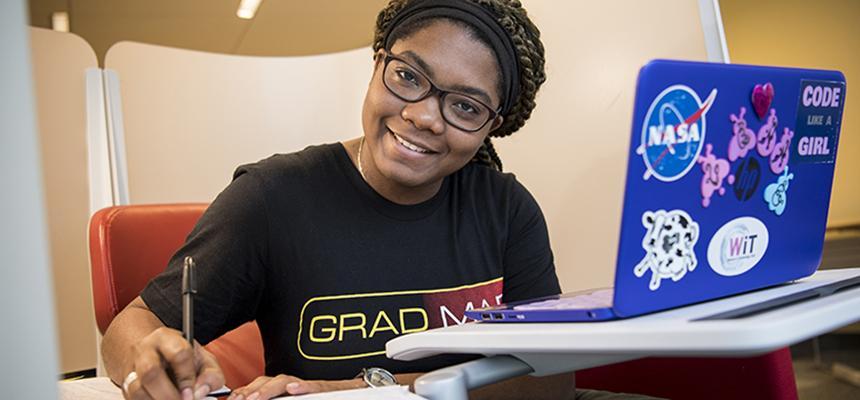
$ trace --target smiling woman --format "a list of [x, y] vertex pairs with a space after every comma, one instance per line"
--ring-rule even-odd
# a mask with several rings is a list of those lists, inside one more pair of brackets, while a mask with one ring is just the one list
[[[181, 325], [181, 260], [192, 255], [197, 265], [196, 338], [204, 344], [247, 321], [258, 321], [266, 353], [266, 375], [233, 392], [233, 399], [266, 399], [279, 395], [346, 389], [394, 382], [409, 383], [420, 373], [467, 359], [462, 357], [403, 362], [384, 358], [385, 342], [399, 335], [465, 322], [464, 311], [475, 306], [556, 294], [560, 291], [543, 215], [534, 199], [512, 174], [501, 173], [501, 162], [489, 137], [508, 136], [524, 125], [535, 105], [534, 97], [545, 79], [543, 49], [538, 32], [519, 3], [513, 0], [394, 0], [379, 15], [375, 32], [373, 70], [362, 110], [362, 135], [344, 142], [312, 146], [295, 153], [278, 155], [237, 168], [232, 182], [211, 205], [168, 266], [110, 325], [103, 342], [104, 362], [113, 381], [124, 383], [126, 398], [191, 398], [223, 384], [223, 375], [215, 359], [200, 346], [189, 346], [177, 330]], [[562, 398], [574, 396], [570, 375], [523, 384], [528, 392], [503, 390], [492, 395]]]

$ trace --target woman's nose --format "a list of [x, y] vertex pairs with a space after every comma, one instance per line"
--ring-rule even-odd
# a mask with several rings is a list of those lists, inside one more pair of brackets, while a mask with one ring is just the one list
[[446, 123], [441, 113], [439, 96], [431, 95], [417, 102], [405, 104], [401, 112], [401, 117], [405, 120], [411, 122], [417, 129], [430, 131], [435, 134], [442, 134], [446, 127]]

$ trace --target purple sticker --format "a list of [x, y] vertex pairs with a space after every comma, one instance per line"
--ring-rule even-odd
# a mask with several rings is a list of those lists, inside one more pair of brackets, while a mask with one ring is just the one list
[[728, 153], [729, 160], [733, 161], [746, 156], [747, 152], [756, 146], [756, 139], [755, 134], [752, 130], [748, 128], [745, 118], [746, 108], [741, 106], [739, 116], [731, 114], [730, 119], [733, 123], [733, 135], [729, 142]]
[[775, 146], [773, 151], [770, 156], [770, 167], [772, 172], [778, 175], [782, 173], [789, 161], [789, 155], [790, 143], [795, 133], [786, 127], [780, 141]]
[[757, 149], [759, 154], [763, 157], [768, 157], [772, 152], [776, 143], [776, 133], [778, 121], [775, 109], [770, 109], [770, 115], [766, 122], [759, 130], [757, 136]]
[[734, 175], [729, 175], [730, 165], [727, 160], [718, 158], [712, 154], [712, 144], [708, 143], [706, 146], [706, 151], [704, 156], [699, 156], [697, 162], [701, 164], [703, 175], [701, 184], [702, 202], [703, 207], [708, 207], [715, 191], [721, 196], [726, 192], [722, 182], [726, 179], [730, 185], [734, 182]]

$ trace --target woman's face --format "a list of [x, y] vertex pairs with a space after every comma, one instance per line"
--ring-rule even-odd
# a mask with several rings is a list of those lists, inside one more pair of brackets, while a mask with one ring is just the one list
[[[369, 180], [375, 187], [381, 184], [386, 190], [409, 191], [437, 190], [443, 178], [461, 168], [472, 159], [489, 132], [501, 125], [502, 117], [496, 117], [477, 132], [463, 131], [447, 123], [441, 114], [439, 96], [434, 94], [414, 103], [403, 101], [389, 91], [383, 84], [384, 57], [380, 56], [376, 61], [374, 74], [365, 99], [362, 118], [365, 141], [363, 168], [370, 174]], [[501, 105], [497, 88], [498, 66], [492, 51], [474, 38], [462, 27], [442, 19], [394, 43], [389, 54], [405, 61], [425, 75], [440, 89], [466, 93], [495, 110]]]

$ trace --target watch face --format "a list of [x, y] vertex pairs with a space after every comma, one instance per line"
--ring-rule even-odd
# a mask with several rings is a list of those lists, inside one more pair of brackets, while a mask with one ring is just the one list
[[383, 369], [379, 368], [368, 368], [366, 372], [365, 379], [368, 384], [372, 387], [392, 386], [397, 384], [395, 377], [389, 372]]

